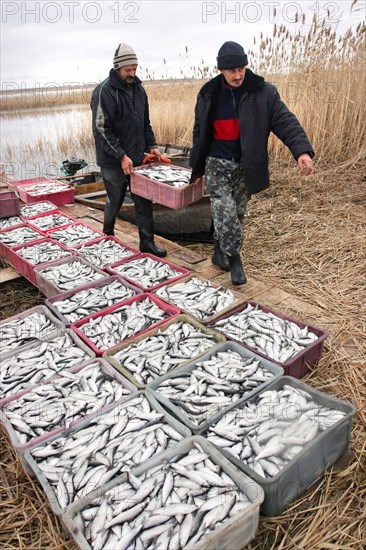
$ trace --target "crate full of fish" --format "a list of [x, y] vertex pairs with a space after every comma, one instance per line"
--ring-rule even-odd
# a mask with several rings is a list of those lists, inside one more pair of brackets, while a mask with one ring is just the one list
[[0, 404], [8, 399], [57, 375], [60, 371], [70, 369], [78, 366], [91, 358], [95, 357], [95, 353], [78, 337], [70, 329], [64, 329], [56, 334], [52, 332], [39, 342], [30, 343], [17, 351], [2, 358], [0, 369]]
[[34, 183], [30, 185], [22, 185], [17, 188], [19, 193], [20, 199], [27, 204], [31, 204], [49, 199], [58, 207], [74, 203], [74, 188], [68, 184], [57, 180], [48, 180], [43, 182]]
[[22, 218], [18, 216], [10, 216], [12, 217], [0, 218], [0, 231], [4, 230], [5, 229], [12, 228], [19, 225], [22, 225], [24, 222]]
[[159, 287], [154, 293], [155, 295], [169, 303], [174, 305], [203, 324], [207, 324], [241, 304], [245, 301], [243, 295], [236, 291], [232, 290], [203, 278], [195, 275], [190, 276], [175, 283]]
[[179, 309], [165, 303], [154, 296], [147, 293], [143, 293], [128, 300], [122, 304], [117, 304], [83, 319], [72, 324], [71, 328], [92, 348], [97, 355], [101, 355], [106, 351], [137, 335], [146, 331], [150, 328], [161, 325], [167, 319], [180, 313]]
[[124, 548], [183, 548], [201, 550], [209, 548], [219, 548], [223, 550], [240, 550], [255, 538], [258, 526], [260, 504], [263, 499], [263, 492], [260, 487], [236, 468], [201, 437], [196, 436], [187, 439], [140, 467], [126, 473], [103, 490], [90, 495], [71, 506], [62, 519], [78, 547], [83, 549], [110, 548], [119, 548], [122, 540]]
[[348, 449], [352, 425], [352, 420], [356, 410], [354, 406], [327, 394], [314, 389], [299, 380], [289, 376], [282, 376], [274, 381], [250, 400], [242, 401], [235, 404], [206, 430], [201, 433], [238, 467], [264, 488], [265, 498], [260, 513], [267, 516], [279, 515], [342, 455]]
[[12, 249], [16, 246], [44, 238], [47, 235], [39, 230], [32, 227], [26, 223], [8, 228], [0, 231], [0, 257], [7, 261], [12, 265], [14, 265], [14, 255]]
[[27, 218], [27, 223], [43, 231], [47, 231], [53, 229], [58, 228], [75, 223], [75, 219], [69, 216], [58, 210], [50, 212], [46, 212], [38, 214], [32, 217]]
[[46, 299], [45, 304], [60, 321], [68, 326], [99, 311], [106, 309], [118, 303], [124, 302], [137, 295], [142, 293], [143, 291], [125, 280], [121, 277], [117, 276], [109, 276], [73, 290], [56, 295], [50, 298]]
[[133, 258], [120, 261], [109, 266], [108, 271], [113, 274], [118, 274], [147, 292], [150, 292], [164, 285], [175, 282], [190, 275], [189, 270], [166, 261], [148, 253], [141, 253]]
[[84, 244], [75, 246], [75, 249], [78, 254], [86, 259], [91, 263], [96, 266], [103, 269], [118, 261], [133, 257], [139, 254], [139, 251], [121, 242], [115, 237], [110, 236], [108, 237], [99, 238]]
[[9, 190], [9, 191], [0, 192], [0, 218], [7, 218], [21, 215], [20, 214], [20, 204], [18, 192]]
[[9, 187], [16, 190], [21, 187], [24, 186], [28, 186], [32, 184], [41, 183], [46, 183], [49, 179], [43, 176], [39, 176], [39, 177], [30, 178], [19, 180], [13, 180], [9, 182], [8, 183]]
[[264, 357], [282, 366], [285, 374], [297, 378], [301, 378], [309, 372], [310, 368], [315, 367], [322, 354], [324, 341], [328, 335], [326, 331], [292, 318], [263, 305], [249, 301], [219, 318], [215, 322], [210, 324], [211, 328], [224, 334], [227, 338], [235, 340]]
[[82, 419], [87, 418], [97, 411], [101, 414], [109, 405], [120, 401], [128, 396], [137, 392], [135, 386], [125, 379], [105, 361], [101, 359], [93, 359], [70, 370], [62, 370], [56, 377], [28, 390], [23, 391], [1, 403], [0, 414], [0, 420], [7, 432], [13, 445], [21, 455], [32, 445], [39, 443], [51, 436], [59, 433], [70, 427], [75, 426]]
[[128, 379], [134, 383], [139, 389], [144, 389], [147, 385], [179, 366], [183, 366], [192, 360], [201, 356], [206, 352], [226, 340], [224, 336], [206, 327], [188, 315], [181, 314], [166, 321], [159, 326], [129, 340], [104, 353], [103, 357], [107, 360]]
[[250, 398], [267, 386], [270, 382], [283, 375], [283, 368], [263, 358], [234, 342], [226, 342], [213, 348], [197, 359], [157, 379], [146, 387], [152, 393], [156, 399], [194, 433], [198, 433], [207, 429], [209, 423], [222, 416], [223, 411], [237, 402]]
[[52, 240], [52, 239], [45, 238], [40, 240], [22, 245], [13, 248], [13, 262], [14, 268], [34, 285], [37, 285], [35, 272], [34, 271], [35, 266], [46, 264], [71, 256], [72, 252], [62, 245]]
[[84, 223], [79, 221], [74, 221], [74, 222], [64, 227], [51, 229], [46, 231], [47, 236], [63, 244], [69, 248], [74, 248], [80, 245], [93, 241], [102, 237], [103, 233]]
[[203, 197], [204, 189], [203, 178], [195, 184], [190, 184], [191, 170], [178, 166], [155, 163], [147, 167], [136, 167], [131, 175], [131, 192], [168, 207], [179, 210], [197, 201]]
[[112, 482], [122, 474], [145, 462], [154, 456], [162, 453], [191, 435], [190, 431], [167, 413], [154, 399], [143, 392], [138, 392], [99, 413], [94, 413], [88, 418], [58, 434], [49, 437], [42, 442], [28, 448], [24, 454], [24, 460], [31, 475], [35, 475], [42, 486], [49, 500], [52, 509], [57, 515], [61, 515], [76, 501]]
[[107, 273], [91, 264], [81, 257], [72, 255], [66, 258], [56, 261], [49, 265], [41, 265], [34, 268], [36, 279], [36, 284], [41, 292], [48, 298], [67, 291], [81, 287], [89, 283], [108, 277]]
[[41, 214], [59, 210], [58, 207], [50, 201], [42, 201], [37, 203], [22, 205], [21, 208], [21, 214], [22, 218], [26, 219], [32, 218]]
[[2, 361], [9, 356], [21, 350], [26, 346], [30, 344], [39, 343], [50, 337], [55, 336], [64, 332], [65, 328], [64, 324], [44, 305], [39, 305], [15, 315], [0, 321], [0, 356]]

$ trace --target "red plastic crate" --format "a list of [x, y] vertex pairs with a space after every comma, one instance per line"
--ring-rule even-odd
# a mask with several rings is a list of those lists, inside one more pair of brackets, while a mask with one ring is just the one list
[[[110, 241], [114, 242], [123, 247], [128, 251], [131, 252], [131, 255], [123, 260], [118, 261], [130, 260], [133, 256], [134, 257], [140, 254], [138, 250], [133, 248], [122, 242], [117, 238], [113, 236], [109, 236], [103, 235], [104, 236], [73, 247], [73, 248], [79, 255], [84, 257], [82, 248], [83, 249], [98, 243], [102, 241]], [[98, 267], [103, 269], [112, 264], [107, 264]], [[92, 262], [85, 256], [88, 261]], [[117, 263], [116, 261], [112, 263]]]
[[[58, 210], [58, 207], [50, 201], [46, 200], [47, 201], [40, 201], [31, 205], [22, 205], [21, 208], [21, 217], [26, 220], [33, 217], [38, 216], [44, 213], [49, 214], [54, 211]], [[45, 203], [49, 205], [49, 210], [47, 210], [47, 211], [29, 216], [24, 215], [23, 210], [27, 206], [31, 207], [41, 203]]]
[[[153, 255], [148, 253], [141, 253], [137, 255], [137, 256], [125, 259], [110, 265], [106, 270], [112, 274], [119, 275], [128, 281], [137, 286], [146, 292], [150, 292], [164, 285], [170, 284], [190, 275], [190, 271], [184, 268], [164, 260]], [[157, 263], [161, 263], [167, 265], [173, 269], [180, 272], [180, 274], [172, 278], [148, 287], [142, 285], [138, 281], [127, 276], [122, 272], [115, 270], [120, 266], [126, 265], [142, 258], [150, 258]]]
[[18, 187], [21, 187], [26, 185], [30, 185], [38, 183], [42, 183], [48, 181], [48, 178], [44, 177], [45, 176], [40, 176], [40, 177], [18, 180], [14, 180], [10, 182], [8, 182], [8, 185], [12, 187], [14, 189], [18, 189]]
[[[39, 195], [32, 195], [28, 192], [34, 184], [27, 186], [20, 186], [18, 189], [20, 198], [23, 202], [27, 204], [31, 204], [45, 200], [50, 200], [57, 206], [62, 206], [66, 204], [74, 203], [74, 187], [67, 186], [64, 190], [56, 192], [50, 193], [50, 192]], [[37, 182], [40, 183], [48, 183], [46, 182]]]
[[[55, 211], [47, 212], [38, 215], [27, 218], [27, 223], [28, 223], [34, 227], [42, 231], [49, 231], [53, 229], [59, 229], [64, 226], [69, 225], [78, 221], [59, 210], [53, 210]], [[54, 215], [59, 215], [64, 217], [65, 219], [64, 223], [63, 223], [59, 225], [55, 225], [51, 228], [45, 229], [43, 229], [36, 224], [37, 220], [40, 220], [45, 217], [52, 216]]]
[[[290, 317], [280, 312], [274, 310], [268, 307], [252, 301], [248, 301], [233, 309], [227, 314], [222, 315], [209, 324], [210, 328], [224, 334], [229, 339], [237, 342], [268, 360], [283, 367], [284, 374], [299, 379], [306, 375], [310, 371], [312, 367], [315, 367], [322, 354], [324, 341], [328, 335], [326, 331]], [[317, 339], [284, 363], [279, 362], [260, 351], [246, 344], [242, 341], [227, 334], [219, 328], [215, 328], [215, 323], [223, 319], [226, 319], [235, 314], [245, 309], [248, 304], [254, 307], [257, 307], [266, 313], [272, 313], [281, 319], [289, 321], [295, 324], [301, 328], [307, 327], [312, 332], [318, 336]]]
[[[138, 172], [143, 167], [136, 167], [131, 175], [131, 180], [130, 185], [131, 191], [137, 195], [144, 197], [157, 203], [177, 210], [182, 209], [202, 198], [204, 193], [204, 182], [202, 177], [199, 182], [179, 188], [149, 178]], [[188, 169], [173, 165], [170, 167], [189, 172]]]
[[85, 223], [78, 220], [73, 221], [75, 222], [61, 228], [57, 228], [46, 230], [45, 233], [47, 236], [53, 239], [58, 242], [62, 242], [55, 235], [58, 231], [63, 230], [69, 227], [76, 226], [82, 226], [87, 227], [93, 231], [97, 236], [93, 236], [88, 240], [84, 241], [83, 245], [78, 245], [72, 246], [72, 242], [69, 247], [76, 251], [76, 247], [84, 245], [105, 236], [102, 232], [92, 227]]
[[[179, 309], [166, 303], [155, 296], [147, 293], [143, 293], [123, 303], [123, 305], [117, 304], [85, 318], [72, 324], [71, 328], [98, 356], [101, 356], [105, 351], [113, 349], [122, 343], [122, 342], [108, 348], [100, 349], [89, 339], [81, 329], [82, 326], [91, 320], [109, 314], [122, 307], [128, 306], [135, 302], [141, 301], [147, 299], [154, 303], [165, 312], [169, 314], [168, 319], [181, 313]], [[167, 318], [152, 324], [144, 330], [134, 334], [122, 341], [127, 342], [131, 339], [146, 332], [151, 329], [159, 326], [167, 320]]]
[[19, 196], [16, 191], [6, 191], [0, 193], [0, 218], [6, 218], [14, 216], [20, 216], [20, 205]]
[[[72, 255], [72, 252], [70, 251], [64, 246], [48, 238], [45, 238], [40, 240], [18, 246], [12, 249], [13, 255], [13, 262], [14, 268], [26, 278], [34, 285], [36, 286], [36, 277], [34, 271], [35, 266], [45, 266], [51, 262], [38, 262], [35, 264], [33, 264], [28, 260], [22, 257], [18, 252], [23, 249], [35, 246], [41, 246], [45, 243], [52, 243], [59, 248], [68, 253], [62, 258], [65, 258]], [[57, 259], [51, 261], [58, 261]]]
[[8, 228], [0, 231], [0, 257], [4, 259], [14, 266], [14, 255], [13, 250], [17, 245], [9, 246], [2, 241], [1, 236], [9, 232], [15, 231], [23, 227], [27, 227], [35, 233], [35, 237], [33, 241], [27, 241], [29, 242], [33, 242], [40, 239], [45, 238], [46, 234], [26, 223], [23, 224]]

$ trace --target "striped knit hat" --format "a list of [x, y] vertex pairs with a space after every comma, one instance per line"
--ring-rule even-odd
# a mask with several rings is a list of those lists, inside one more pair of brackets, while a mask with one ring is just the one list
[[125, 66], [133, 65], [137, 65], [138, 63], [137, 57], [135, 52], [128, 44], [124, 43], [120, 43], [115, 52], [113, 61], [113, 65], [114, 69], [118, 69]]

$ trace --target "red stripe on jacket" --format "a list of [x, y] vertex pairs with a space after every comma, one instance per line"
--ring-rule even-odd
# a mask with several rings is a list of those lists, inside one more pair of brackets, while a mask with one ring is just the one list
[[219, 120], [214, 120], [213, 125], [213, 137], [218, 140], [238, 140], [240, 137], [239, 118], [231, 118], [233, 119]]

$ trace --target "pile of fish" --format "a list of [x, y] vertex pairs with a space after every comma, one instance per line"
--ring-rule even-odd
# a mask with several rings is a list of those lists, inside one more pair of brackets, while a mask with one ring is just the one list
[[193, 423], [197, 425], [207, 421], [215, 414], [234, 403], [260, 385], [272, 378], [273, 374], [261, 366], [261, 362], [252, 358], [243, 358], [238, 352], [231, 351], [220, 351], [210, 357], [211, 358], [197, 364], [190, 372], [181, 372], [160, 383], [156, 390], [159, 394], [168, 399]]
[[101, 234], [96, 232], [89, 226], [78, 223], [74, 223], [62, 229], [52, 231], [49, 236], [56, 240], [60, 242], [69, 248], [72, 248], [79, 245], [84, 244], [89, 241], [100, 238]]
[[25, 444], [35, 438], [50, 432], [55, 429], [61, 427], [68, 428], [71, 423], [91, 413], [119, 400], [132, 392], [107, 373], [97, 361], [74, 373], [66, 371], [61, 372], [59, 377], [50, 383], [38, 386], [9, 403], [2, 411], [12, 426], [21, 445]]
[[52, 302], [52, 306], [56, 308], [70, 323], [75, 322], [94, 313], [111, 306], [118, 302], [126, 300], [136, 295], [134, 290], [126, 286], [120, 280], [116, 280], [106, 284], [102, 282], [97, 286], [91, 288], [78, 291], [68, 298], [57, 300]]
[[134, 253], [119, 243], [113, 240], [103, 239], [97, 243], [81, 246], [83, 247], [78, 248], [77, 252], [95, 266], [103, 268], [109, 265], [134, 255]]
[[68, 432], [64, 432], [50, 441], [38, 445], [32, 449], [31, 455], [37, 463], [39, 469], [49, 482], [55, 494], [60, 507], [64, 508], [79, 498], [111, 480], [126, 470], [143, 463], [149, 458], [182, 440], [183, 436], [174, 428], [167, 424], [163, 414], [157, 413], [144, 395], [139, 395], [91, 419], [86, 426], [80, 428], [76, 426]]
[[191, 170], [183, 169], [175, 167], [171, 167], [164, 165], [152, 165], [147, 168], [140, 168], [135, 172], [146, 177], [178, 188], [186, 186], [190, 183], [191, 174]]
[[28, 226], [20, 226], [8, 231], [0, 232], [0, 242], [9, 247], [14, 247], [18, 245], [27, 243], [32, 241], [42, 239], [43, 235], [37, 231], [33, 229]]
[[56, 209], [56, 206], [49, 202], [46, 201], [33, 204], [25, 205], [21, 207], [21, 215], [25, 218], [29, 218], [46, 212], [51, 211]]
[[153, 259], [149, 257], [144, 257], [142, 258], [138, 258], [122, 264], [113, 268], [113, 271], [118, 272], [118, 273], [145, 288], [149, 289], [154, 286], [174, 278], [182, 274], [182, 272], [175, 269], [168, 264]]
[[34, 342], [38, 340], [42, 341], [52, 332], [58, 328], [46, 314], [36, 311], [28, 315], [11, 320], [12, 321], [5, 320], [0, 323], [0, 355], [16, 349], [26, 344]]
[[214, 323], [213, 328], [217, 329], [224, 333], [226, 336], [234, 338], [259, 351], [278, 362], [284, 363], [317, 339], [317, 335], [310, 331], [307, 327], [301, 328], [293, 322], [279, 317], [270, 312], [265, 312], [258, 307], [248, 304], [245, 309], [230, 316]]
[[204, 333], [200, 329], [189, 323], [183, 322], [172, 323], [166, 328], [157, 330], [155, 334], [128, 346], [113, 355], [113, 359], [117, 360], [123, 367], [129, 371], [140, 384], [144, 385], [148, 384], [182, 363], [190, 360], [217, 344], [217, 341], [213, 335]]
[[92, 343], [100, 350], [105, 350], [146, 329], [168, 317], [168, 313], [160, 308], [150, 298], [146, 298], [118, 308], [112, 312], [101, 315], [83, 324], [79, 328]]
[[41, 230], [46, 230], [61, 226], [67, 225], [71, 223], [71, 219], [59, 212], [55, 212], [48, 215], [42, 216], [38, 218], [32, 219], [27, 222], [32, 225], [33, 225]]
[[46, 195], [60, 192], [69, 190], [70, 188], [68, 184], [61, 182], [57, 180], [50, 180], [46, 183], [40, 183], [33, 185], [23, 187], [24, 191], [28, 193], [29, 195], [34, 196]]
[[0, 374], [0, 399], [15, 395], [19, 392], [33, 385], [36, 385], [53, 376], [63, 369], [69, 369], [77, 366], [90, 358], [90, 354], [76, 345], [74, 341], [68, 334], [64, 335], [31, 347], [8, 358], [2, 360]]
[[73, 259], [68, 262], [55, 266], [46, 267], [38, 272], [41, 276], [54, 285], [61, 291], [66, 291], [99, 279], [104, 278], [103, 274], [98, 272], [93, 266], [90, 266], [76, 259]]
[[18, 225], [23, 223], [22, 219], [18, 216], [13, 216], [11, 217], [0, 219], [0, 230], [2, 230], [13, 226]]
[[232, 454], [235, 458], [240, 460], [246, 464], [262, 477], [272, 477], [279, 473], [284, 466], [301, 452], [305, 445], [332, 424], [339, 421], [346, 413], [328, 408], [316, 402], [308, 392], [285, 384], [282, 389], [265, 391], [242, 407], [233, 409], [224, 415], [219, 421], [209, 428], [205, 435], [209, 441]]
[[224, 287], [213, 286], [209, 280], [201, 280], [196, 277], [192, 277], [191, 279], [185, 282], [162, 287], [155, 291], [157, 296], [175, 305], [179, 308], [191, 314], [200, 320], [208, 320], [209, 318], [235, 303], [236, 299], [232, 292]]
[[194, 442], [194, 447], [188, 452], [174, 456], [169, 460], [137, 476], [129, 471], [126, 481], [109, 490], [101, 497], [97, 498], [81, 509], [74, 520], [92, 548], [147, 549], [164, 549], [177, 550], [187, 547], [194, 548], [196, 544], [204, 544], [205, 537], [230, 519], [250, 510], [253, 505], [222, 467], [214, 462], [198, 443]]
[[50, 241], [44, 241], [41, 243], [23, 247], [17, 250], [16, 254], [20, 256], [29, 262], [33, 265], [37, 265], [42, 263], [46, 263], [58, 260], [71, 254], [66, 250], [57, 244]]

